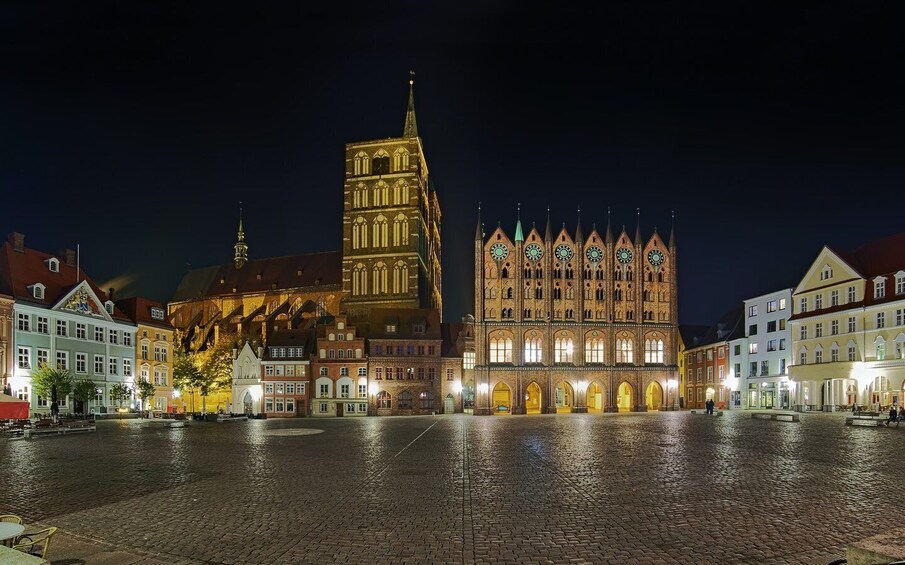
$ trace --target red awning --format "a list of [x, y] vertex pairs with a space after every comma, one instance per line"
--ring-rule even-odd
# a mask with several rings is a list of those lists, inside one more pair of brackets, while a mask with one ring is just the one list
[[17, 398], [3, 394], [0, 394], [0, 419], [27, 419], [29, 416], [29, 403], [26, 401], [22, 401]]

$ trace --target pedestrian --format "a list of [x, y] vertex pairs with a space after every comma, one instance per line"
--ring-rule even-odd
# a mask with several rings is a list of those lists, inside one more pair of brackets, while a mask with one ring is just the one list
[[852, 414], [855, 414], [857, 410], [857, 404], [853, 402], [852, 407]]
[[889, 414], [888, 420], [886, 422], [886, 426], [888, 427], [890, 422], [897, 422], [898, 412], [894, 404], [890, 409]]
[[900, 406], [898, 414], [897, 423], [897, 428], [899, 422], [905, 421], [905, 406]]

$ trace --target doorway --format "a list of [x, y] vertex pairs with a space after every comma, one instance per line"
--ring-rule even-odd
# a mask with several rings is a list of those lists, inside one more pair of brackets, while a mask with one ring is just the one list
[[526, 410], [526, 414], [540, 414], [542, 411], [542, 392], [540, 386], [535, 382], [531, 382], [526, 389], [526, 400], [525, 404]]

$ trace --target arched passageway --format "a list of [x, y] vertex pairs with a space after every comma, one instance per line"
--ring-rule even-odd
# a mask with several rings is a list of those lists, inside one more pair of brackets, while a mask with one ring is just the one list
[[511, 389], [505, 383], [501, 382], [494, 387], [492, 394], [492, 410], [494, 415], [511, 414], [512, 412], [512, 398]]
[[661, 385], [657, 381], [653, 381], [648, 386], [646, 392], [646, 405], [649, 411], [660, 410], [663, 403], [663, 390]]
[[526, 388], [525, 401], [526, 414], [542, 414], [542, 391], [539, 385], [535, 382], [531, 382]]
[[620, 412], [627, 412], [632, 411], [634, 404], [634, 394], [633, 387], [628, 382], [624, 381], [619, 385], [617, 392], [617, 407]]

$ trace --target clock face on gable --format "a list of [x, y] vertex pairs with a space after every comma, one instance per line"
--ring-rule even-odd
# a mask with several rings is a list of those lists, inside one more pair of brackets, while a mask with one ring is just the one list
[[596, 263], [601, 261], [603, 257], [603, 251], [600, 247], [596, 246], [590, 246], [586, 251], [586, 256], [588, 260], [593, 263]]
[[648, 256], [648, 260], [652, 266], [659, 266], [663, 263], [665, 258], [663, 252], [657, 249], [649, 251]]
[[562, 261], [566, 261], [570, 260], [573, 256], [573, 251], [568, 245], [562, 244], [557, 246], [555, 250], [555, 254], [556, 258]]
[[494, 243], [490, 249], [490, 253], [493, 259], [498, 262], [504, 260], [509, 254], [509, 249], [505, 244], [501, 243]]
[[532, 243], [526, 246], [525, 251], [526, 258], [532, 261], [536, 261], [542, 258], [544, 253], [542, 248], [538, 244]]
[[617, 260], [621, 263], [626, 264], [632, 261], [633, 255], [632, 251], [629, 249], [624, 247], [620, 248], [616, 251], [616, 256]]

